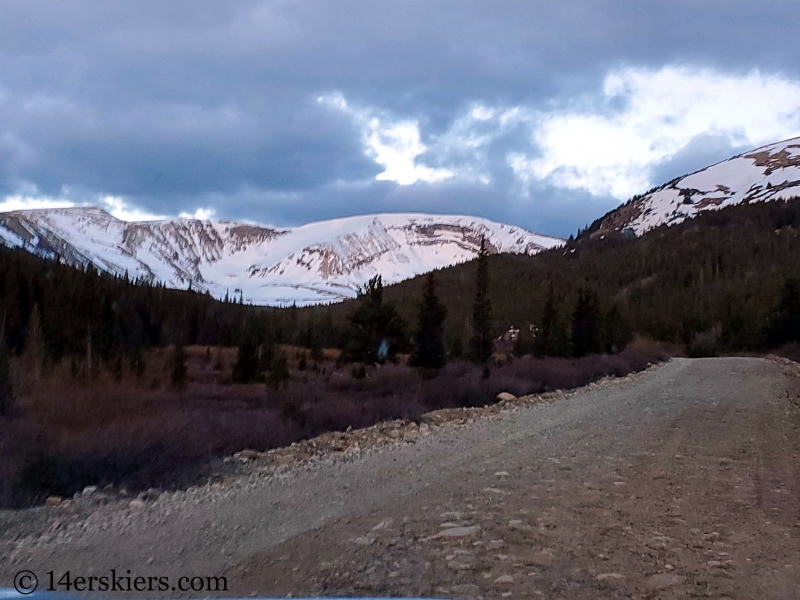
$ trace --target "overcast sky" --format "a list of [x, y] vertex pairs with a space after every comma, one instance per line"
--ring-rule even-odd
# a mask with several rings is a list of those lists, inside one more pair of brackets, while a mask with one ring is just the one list
[[69, 204], [98, 204], [127, 219], [184, 214], [249, 220], [284, 226], [356, 214], [404, 211], [473, 214], [564, 237], [634, 194], [747, 149], [800, 134], [800, 4], [796, 0], [749, 2], [734, 0], [557, 0], [424, 0], [249, 1], [105, 0], [80, 2], [3, 2], [0, 6], [0, 209]]

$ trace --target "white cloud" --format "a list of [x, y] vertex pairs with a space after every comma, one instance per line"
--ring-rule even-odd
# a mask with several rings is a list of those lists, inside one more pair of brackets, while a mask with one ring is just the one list
[[376, 176], [376, 180], [392, 181], [402, 185], [410, 185], [421, 181], [428, 183], [437, 182], [452, 178], [455, 174], [449, 169], [429, 167], [416, 160], [429, 149], [421, 140], [419, 124], [415, 119], [397, 120], [382, 111], [369, 108], [361, 108], [349, 104], [341, 94], [336, 93], [320, 97], [318, 101], [342, 111], [354, 120], [361, 131], [365, 146], [365, 153], [385, 170]]
[[194, 213], [182, 212], [179, 215], [180, 218], [187, 219], [192, 219], [207, 220], [212, 218], [216, 214], [216, 210], [214, 208], [207, 207], [203, 208], [199, 208], [194, 211]]
[[0, 212], [5, 212], [23, 210], [46, 209], [72, 207], [76, 204], [72, 202], [64, 199], [33, 196], [29, 196], [21, 194], [5, 196], [0, 203]]
[[571, 189], [584, 189], [596, 195], [609, 194], [623, 200], [659, 182], [650, 181], [651, 169], [660, 162], [668, 160], [698, 136], [711, 134], [728, 138], [733, 146], [756, 146], [794, 136], [800, 133], [800, 83], [758, 72], [743, 76], [729, 75], [709, 70], [669, 67], [656, 71], [637, 69], [619, 69], [606, 77], [602, 94], [581, 100], [591, 108], [579, 110], [559, 110], [539, 113], [531, 137], [541, 153], [536, 157], [524, 152], [509, 153], [508, 163], [525, 186], [537, 180]]
[[118, 219], [129, 222], [158, 220], [165, 218], [163, 215], [158, 215], [146, 212], [131, 206], [123, 198], [111, 196], [106, 196], [100, 200], [100, 206], [106, 210], [113, 216]]
[[[169, 218], [169, 216], [151, 213], [133, 206], [122, 197], [110, 196], [104, 196], [78, 202], [62, 197], [51, 197], [40, 195], [36, 187], [27, 184], [24, 191], [17, 194], [5, 196], [0, 202], [0, 212], [41, 209], [68, 208], [82, 206], [94, 206], [102, 208], [116, 218], [128, 222], [161, 220]], [[179, 216], [181, 218], [205, 220], [213, 217], [216, 212], [214, 208], [202, 207], [197, 209], [193, 213], [181, 212]], [[63, 191], [69, 196], [68, 190]]]
[[[362, 132], [366, 153], [385, 169], [376, 178], [406, 185], [419, 181], [435, 182], [453, 179], [484, 184], [492, 181], [490, 166], [493, 152], [512, 170], [525, 196], [539, 183], [623, 200], [663, 182], [652, 180], [655, 167], [670, 160], [698, 138], [711, 136], [728, 142], [731, 147], [754, 147], [800, 134], [800, 82], [756, 71], [743, 75], [686, 67], [665, 67], [658, 70], [620, 68], [606, 75], [602, 90], [539, 109], [532, 106], [492, 106], [485, 103], [471, 104], [443, 133], [429, 137], [427, 145], [421, 141], [420, 124], [415, 120], [392, 117], [381, 109], [354, 107], [338, 92], [318, 99], [352, 117]], [[431, 163], [445, 167], [433, 168], [421, 163], [423, 155]], [[511, 131], [516, 137], [501, 138]]]
[[491, 183], [492, 177], [489, 168], [491, 145], [510, 130], [520, 126], [528, 127], [532, 118], [530, 109], [519, 107], [502, 107], [494, 108], [481, 104], [474, 104], [460, 117], [456, 119], [445, 133], [435, 137], [429, 153], [437, 156], [452, 169], [459, 180], [487, 184]]

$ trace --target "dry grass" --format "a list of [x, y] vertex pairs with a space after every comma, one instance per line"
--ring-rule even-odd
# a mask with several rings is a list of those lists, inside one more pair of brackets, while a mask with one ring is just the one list
[[[223, 370], [218, 370], [219, 348], [187, 347], [188, 383], [182, 392], [169, 389], [169, 348], [150, 352], [145, 373], [139, 379], [125, 369], [118, 380], [107, 369], [91, 376], [67, 363], [54, 366], [19, 398], [11, 418], [0, 419], [0, 505], [19, 506], [34, 502], [51, 493], [68, 495], [90, 484], [126, 486], [132, 491], [153, 486], [170, 487], [186, 485], [194, 478], [207, 476], [209, 461], [244, 448], [264, 450], [332, 430], [363, 427], [392, 418], [415, 418], [432, 409], [490, 404], [501, 390], [518, 395], [576, 387], [607, 375], [625, 375], [672, 354], [660, 344], [639, 340], [617, 356], [589, 356], [581, 359], [511, 359], [492, 369], [490, 378], [483, 380], [481, 368], [462, 361], [452, 362], [434, 378], [402, 364], [368, 367], [364, 379], [353, 378], [351, 366], [335, 369], [336, 352], [328, 352], [324, 362], [299, 371], [299, 359], [307, 350], [283, 347], [290, 361], [291, 381], [277, 391], [260, 384], [228, 385], [236, 349], [222, 349]], [[17, 378], [24, 383], [26, 373], [17, 373]]]

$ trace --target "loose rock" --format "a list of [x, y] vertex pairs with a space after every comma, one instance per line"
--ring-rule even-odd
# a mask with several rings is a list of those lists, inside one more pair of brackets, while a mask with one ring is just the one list
[[678, 575], [665, 573], [660, 573], [651, 576], [647, 580], [647, 587], [651, 590], [662, 590], [683, 583], [686, 578]]

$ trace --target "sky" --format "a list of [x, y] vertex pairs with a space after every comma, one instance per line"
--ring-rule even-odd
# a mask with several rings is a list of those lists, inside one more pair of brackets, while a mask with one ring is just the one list
[[94, 204], [125, 220], [180, 216], [246, 220], [287, 227], [324, 219], [382, 212], [419, 212], [476, 215], [564, 238], [631, 197], [663, 182], [760, 145], [800, 135], [800, 4], [795, 1], [685, 0], [646, 3], [639, 0], [337, 0], [213, 1], [202, 0], [70, 2], [9, 0], [0, 7], [0, 210]]

